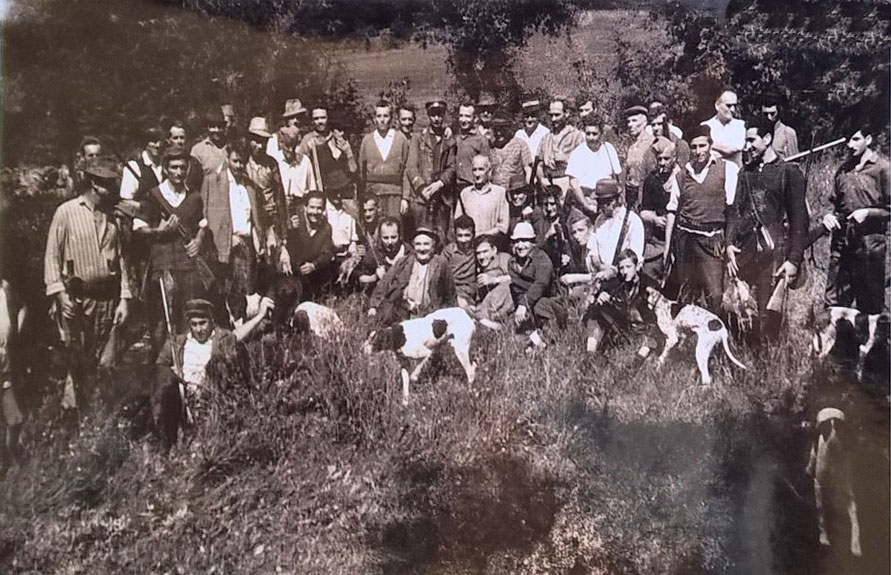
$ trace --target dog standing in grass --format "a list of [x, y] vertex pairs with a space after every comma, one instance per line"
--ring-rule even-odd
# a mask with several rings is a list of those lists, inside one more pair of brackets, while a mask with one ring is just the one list
[[827, 519], [839, 515], [836, 510], [847, 513], [850, 525], [850, 553], [857, 557], [861, 556], [860, 533], [856, 504], [853, 489], [852, 445], [846, 440], [846, 425], [844, 412], [837, 408], [827, 407], [818, 412], [816, 420], [818, 435], [811, 451], [806, 473], [814, 477], [814, 491], [817, 513], [820, 545], [831, 546], [830, 533], [835, 531], [830, 524], [827, 528]]
[[[378, 331], [372, 331], [363, 346], [363, 352], [367, 354], [379, 351], [390, 350], [395, 352], [400, 362], [403, 398], [403, 405], [408, 404], [409, 394], [409, 384], [418, 381], [421, 372], [438, 348], [448, 343], [454, 351], [465, 372], [469, 384], [473, 384], [477, 365], [470, 360], [469, 348], [476, 327], [474, 321], [464, 309], [453, 307], [438, 310], [423, 317], [404, 321]], [[412, 360], [420, 360], [409, 374]]]

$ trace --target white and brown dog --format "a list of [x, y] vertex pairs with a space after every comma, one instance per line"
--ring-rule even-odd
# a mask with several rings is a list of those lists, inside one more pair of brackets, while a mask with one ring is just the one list
[[[390, 350], [395, 352], [400, 361], [403, 399], [403, 404], [407, 404], [409, 396], [409, 383], [417, 381], [424, 367], [439, 347], [448, 342], [465, 371], [468, 383], [472, 384], [475, 378], [476, 366], [470, 359], [470, 344], [476, 327], [474, 321], [465, 310], [455, 307], [438, 310], [422, 318], [407, 320], [395, 325], [376, 331], [372, 331], [363, 346], [363, 351], [368, 354], [379, 351]], [[409, 369], [412, 360], [420, 360], [410, 374]]]
[[839, 335], [839, 327], [846, 323], [850, 325], [850, 330], [859, 345], [859, 352], [856, 372], [858, 380], [862, 380], [864, 367], [866, 359], [877, 343], [881, 342], [887, 346], [889, 334], [889, 317], [884, 314], [866, 314], [852, 308], [834, 306], [815, 313], [814, 321], [813, 350], [820, 359], [825, 359], [835, 346]]
[[861, 557], [860, 530], [853, 488], [853, 468], [850, 447], [845, 440], [845, 413], [838, 408], [829, 407], [819, 410], [816, 419], [818, 436], [811, 450], [806, 473], [814, 477], [814, 489], [817, 514], [820, 545], [831, 546], [829, 534], [831, 530], [827, 528], [827, 510], [830, 517], [837, 516], [833, 511], [837, 506], [847, 513], [850, 525], [850, 550], [852, 555]]
[[709, 385], [712, 381], [708, 368], [708, 361], [715, 346], [719, 341], [723, 343], [724, 350], [733, 363], [743, 369], [747, 369], [730, 351], [728, 340], [728, 331], [722, 320], [715, 314], [697, 305], [683, 304], [667, 299], [656, 289], [648, 286], [648, 305], [655, 313], [658, 327], [666, 337], [666, 342], [663, 350], [658, 359], [658, 365], [662, 365], [671, 349], [675, 347], [681, 339], [687, 335], [685, 331], [697, 334], [697, 342], [695, 354], [703, 385]]

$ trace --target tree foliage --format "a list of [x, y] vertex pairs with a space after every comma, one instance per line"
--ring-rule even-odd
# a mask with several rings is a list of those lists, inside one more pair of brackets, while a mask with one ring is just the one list
[[327, 51], [317, 43], [296, 36], [262, 32], [242, 23], [130, 0], [43, 0], [37, 9], [24, 11], [3, 25], [2, 48], [5, 58], [3, 89], [3, 143], [5, 163], [59, 161], [72, 152], [80, 138], [87, 133], [97, 135], [119, 152], [140, 141], [139, 133], [163, 117], [184, 119], [196, 135], [202, 113], [231, 102], [241, 116], [264, 114], [277, 120], [285, 100], [297, 96], [311, 103], [322, 99], [358, 117], [356, 89], [346, 79]]

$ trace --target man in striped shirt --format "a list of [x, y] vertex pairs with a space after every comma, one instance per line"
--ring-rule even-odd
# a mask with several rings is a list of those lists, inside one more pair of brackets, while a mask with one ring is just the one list
[[63, 343], [66, 347], [68, 372], [62, 403], [64, 408], [78, 408], [84, 404], [87, 380], [97, 368], [99, 355], [110, 337], [113, 327], [122, 324], [128, 316], [128, 301], [131, 297], [127, 267], [122, 260], [119, 233], [115, 220], [110, 214], [111, 205], [108, 201], [117, 189], [117, 171], [113, 161], [101, 158], [85, 164], [81, 195], [58, 206], [51, 223], [45, 253], [45, 273], [46, 295], [55, 298], [53, 309]]

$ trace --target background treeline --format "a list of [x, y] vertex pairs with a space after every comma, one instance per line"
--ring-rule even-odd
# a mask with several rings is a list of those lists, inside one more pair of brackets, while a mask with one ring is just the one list
[[755, 111], [762, 93], [776, 90], [789, 101], [786, 118], [799, 128], [805, 144], [842, 133], [861, 115], [884, 127], [888, 120], [891, 8], [887, 4], [835, 1], [801, 1], [733, 0], [722, 14], [692, 10], [690, 4], [591, 0], [496, 0], [488, 1], [380, 0], [365, 3], [352, 0], [124, 0], [38, 0], [14, 3], [2, 28], [3, 78], [2, 86], [3, 162], [7, 165], [66, 161], [84, 132], [104, 137], [118, 152], [139, 142], [138, 133], [161, 115], [192, 121], [206, 109], [228, 100], [243, 117], [256, 113], [277, 115], [284, 99], [298, 95], [309, 102], [325, 97], [362, 126], [361, 100], [378, 96], [357, 93], [337, 55], [340, 46], [376, 42], [375, 46], [444, 46], [454, 99], [490, 91], [511, 112], [525, 93], [545, 94], [556, 86], [520, 86], [518, 60], [535, 60], [528, 43], [535, 36], [565, 36], [592, 31], [576, 24], [593, 9], [639, 9], [626, 26], [594, 32], [610, 36], [610, 58], [588, 59], [585, 54], [567, 54], [575, 74], [561, 83], [566, 94], [592, 93], [608, 123], [620, 123], [620, 109], [632, 102], [660, 99], [671, 103], [677, 121], [682, 125], [711, 115], [714, 95], [725, 85], [737, 87], [744, 105]]

